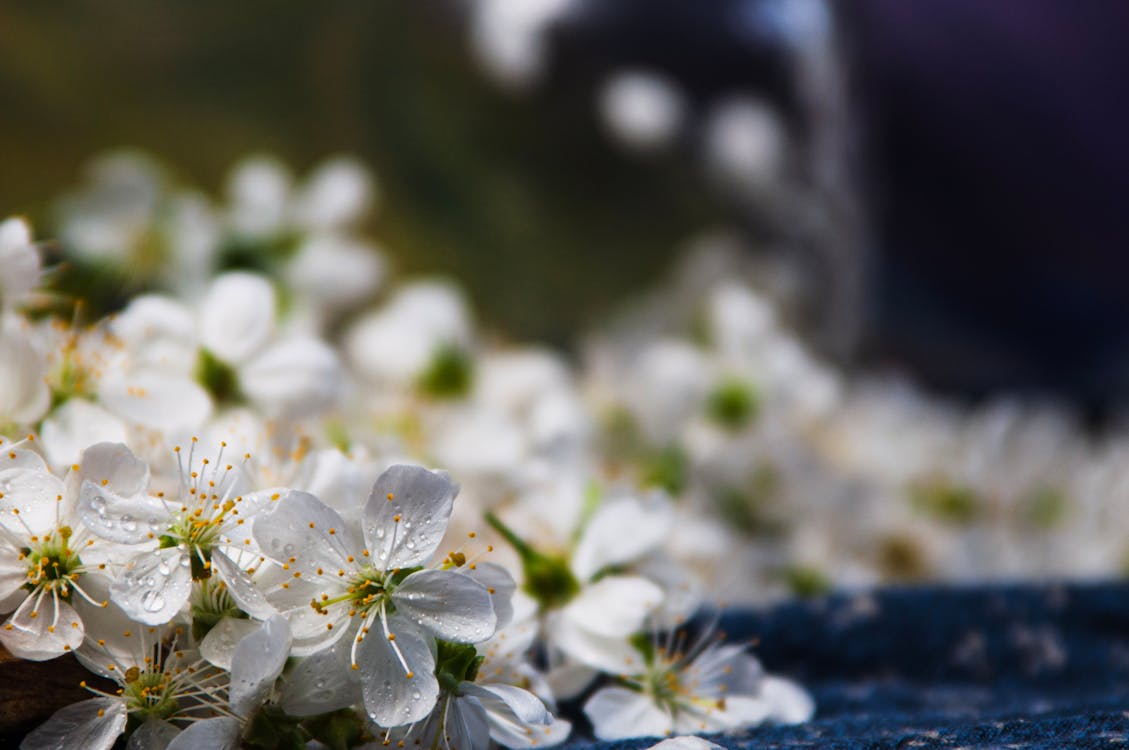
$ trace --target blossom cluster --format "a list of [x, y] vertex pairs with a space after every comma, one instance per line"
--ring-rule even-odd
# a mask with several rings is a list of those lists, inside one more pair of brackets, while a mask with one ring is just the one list
[[[368, 170], [348, 158], [330, 160], [299, 182], [277, 161], [256, 157], [237, 166], [222, 202], [185, 188], [146, 158], [119, 153], [97, 161], [86, 183], [59, 201], [49, 243], [37, 243], [26, 220], [0, 222], [0, 503], [0, 644], [18, 658], [43, 662], [71, 653], [89, 672], [90, 699], [63, 708], [25, 739], [23, 748], [110, 748], [127, 736], [129, 748], [442, 747], [452, 749], [549, 746], [566, 741], [580, 717], [559, 715], [563, 701], [578, 701], [585, 724], [598, 739], [740, 730], [766, 722], [805, 722], [814, 708], [800, 686], [765, 672], [746, 644], [726, 643], [700, 614], [725, 596], [746, 539], [633, 438], [615, 449], [614, 393], [603, 393], [601, 366], [580, 375], [552, 350], [486, 344], [457, 286], [437, 279], [389, 284], [386, 261], [361, 229], [378, 193]], [[650, 407], [665, 411], [680, 397], [663, 393]]]

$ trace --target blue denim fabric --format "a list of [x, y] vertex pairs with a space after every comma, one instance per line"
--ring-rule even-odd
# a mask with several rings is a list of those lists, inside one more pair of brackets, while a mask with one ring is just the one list
[[[731, 611], [722, 617], [722, 628], [732, 639], [759, 639], [755, 652], [768, 670], [801, 681], [815, 696], [818, 712], [811, 723], [793, 727], [766, 727], [709, 739], [730, 748], [817, 748], [821, 750], [895, 748], [1129, 748], [1129, 584], [889, 589], [785, 604], [762, 610]], [[655, 739], [604, 743], [572, 741], [569, 747], [614, 750], [648, 747]]]

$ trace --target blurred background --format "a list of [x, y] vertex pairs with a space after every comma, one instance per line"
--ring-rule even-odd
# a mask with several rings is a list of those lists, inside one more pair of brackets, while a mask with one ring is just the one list
[[184, 181], [221, 193], [228, 170], [248, 153], [274, 153], [300, 173], [333, 153], [354, 153], [374, 167], [381, 203], [370, 228], [402, 273], [447, 272], [462, 281], [488, 324], [517, 336], [567, 345], [634, 291], [654, 285], [693, 237], [722, 227], [772, 268], [796, 323], [823, 355], [845, 366], [896, 367], [938, 390], [971, 398], [1002, 391], [1063, 394], [1100, 417], [1129, 387], [1129, 147], [1124, 136], [1129, 119], [1129, 5], [1112, 0], [1076, 5], [1049, 0], [924, 0], [908, 5], [891, 0], [714, 0], [486, 0], [195, 3], [70, 1], [0, 5], [0, 214], [24, 213], [50, 238], [52, 198], [79, 183], [91, 156], [126, 146], [155, 154]]

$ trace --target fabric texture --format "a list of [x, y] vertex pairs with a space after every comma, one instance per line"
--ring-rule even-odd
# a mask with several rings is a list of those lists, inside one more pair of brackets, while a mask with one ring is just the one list
[[[794, 727], [762, 727], [738, 734], [710, 736], [711, 740], [732, 749], [818, 748], [822, 750], [896, 748], [1113, 748], [1129, 746], [1129, 584], [1095, 584], [958, 588], [939, 587], [891, 589], [788, 603], [761, 610], [732, 611], [723, 616], [721, 626], [731, 640], [756, 639], [754, 651], [769, 671], [798, 680], [811, 691], [818, 705], [814, 721]], [[646, 748], [657, 740], [643, 739], [611, 743], [570, 742], [570, 747], [609, 750]]]

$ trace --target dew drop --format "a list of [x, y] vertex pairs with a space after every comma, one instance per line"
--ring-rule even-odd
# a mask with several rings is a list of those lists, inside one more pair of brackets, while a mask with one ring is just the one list
[[144, 593], [141, 599], [141, 606], [147, 611], [152, 612], [156, 612], [162, 609], [165, 605], [165, 601], [163, 597], [158, 591], [151, 590]]

